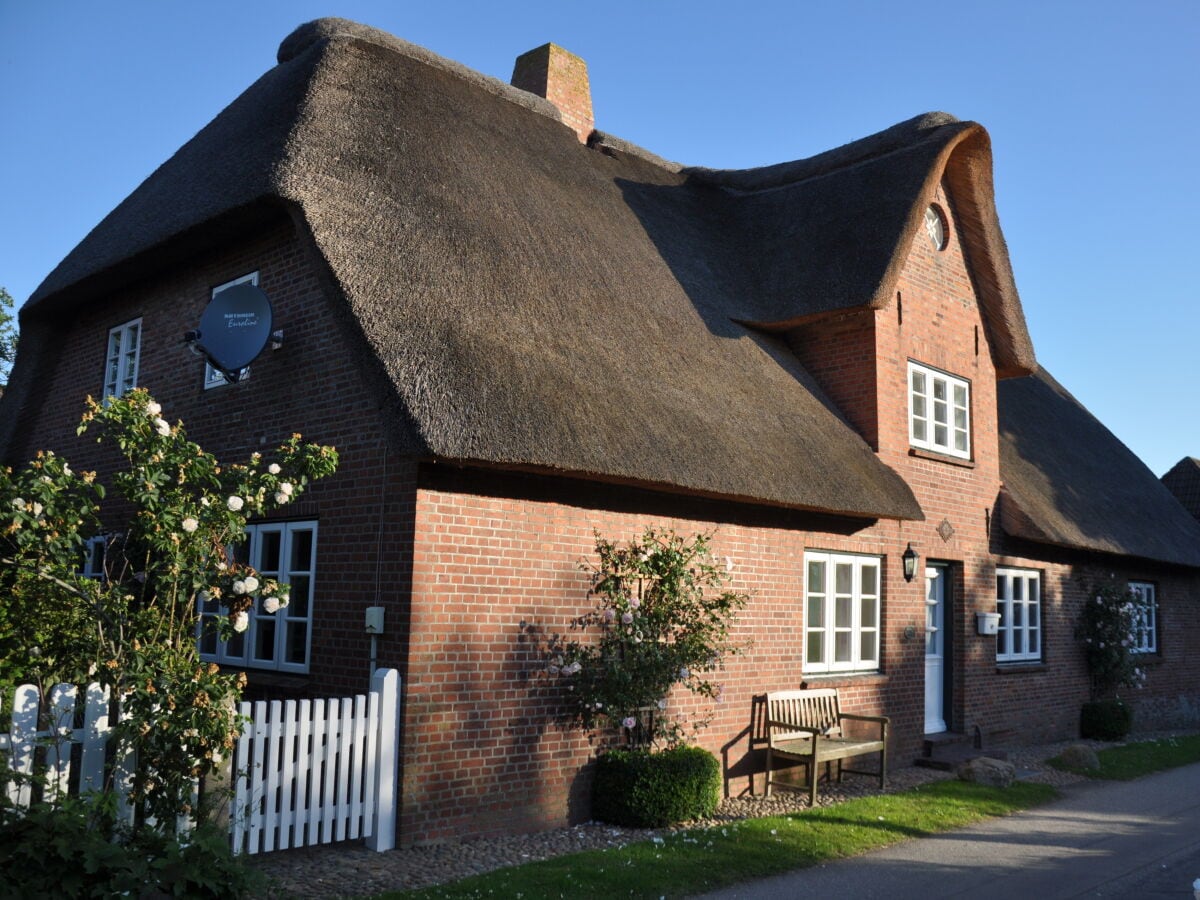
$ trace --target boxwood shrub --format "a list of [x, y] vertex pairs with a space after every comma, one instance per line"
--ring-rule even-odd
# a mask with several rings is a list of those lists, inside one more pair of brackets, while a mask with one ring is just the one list
[[720, 766], [712, 753], [697, 747], [679, 746], [658, 753], [643, 749], [609, 751], [598, 759], [593, 788], [593, 815], [600, 821], [628, 827], [658, 827], [710, 816], [718, 806], [721, 790]]
[[1080, 737], [1109, 741], [1119, 740], [1128, 734], [1132, 727], [1132, 709], [1119, 699], [1106, 699], [1086, 702], [1082, 705], [1080, 724]]

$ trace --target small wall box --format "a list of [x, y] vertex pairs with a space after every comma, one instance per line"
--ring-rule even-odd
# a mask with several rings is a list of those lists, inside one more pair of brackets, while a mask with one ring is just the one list
[[982, 635], [993, 636], [998, 634], [1000, 615], [999, 613], [983, 612], [977, 613], [977, 634]]

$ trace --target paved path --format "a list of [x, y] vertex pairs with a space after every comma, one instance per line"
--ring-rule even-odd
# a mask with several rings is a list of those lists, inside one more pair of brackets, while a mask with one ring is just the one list
[[910, 841], [854, 859], [827, 864], [705, 895], [704, 900], [759, 900], [796, 897], [883, 898], [894, 900], [960, 897], [1035, 900], [1076, 897], [1192, 898], [1192, 884], [1200, 875], [1200, 763], [1128, 782], [1090, 782], [1065, 788], [1063, 799], [1042, 807], [929, 838]]

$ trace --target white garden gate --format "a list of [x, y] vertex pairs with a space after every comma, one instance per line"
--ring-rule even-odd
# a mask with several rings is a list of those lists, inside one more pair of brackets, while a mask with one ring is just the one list
[[[381, 851], [394, 848], [398, 788], [400, 679], [395, 669], [378, 669], [367, 695], [328, 699], [242, 703], [239, 710], [248, 720], [236, 745], [233, 767], [235, 789], [229, 818], [233, 851], [251, 853], [363, 838], [369, 848]], [[8, 799], [18, 808], [26, 808], [39, 794], [31, 779], [40, 749], [47, 777], [42, 792], [46, 797], [103, 789], [107, 765], [111, 767], [121, 815], [131, 823], [134, 812], [124, 799], [136, 760], [112, 748], [108, 690], [94, 683], [84, 688], [84, 703], [77, 716], [79, 689], [73, 685], [56, 685], [49, 694], [43, 729], [38, 688], [26, 684], [16, 689], [9, 733], [0, 735], [0, 752], [16, 777], [7, 784]]]

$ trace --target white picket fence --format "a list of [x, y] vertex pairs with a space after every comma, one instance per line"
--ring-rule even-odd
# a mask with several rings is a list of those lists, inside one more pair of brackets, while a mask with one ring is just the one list
[[334, 699], [241, 703], [240, 712], [251, 719], [237, 745], [234, 767], [236, 786], [231, 820], [234, 851], [252, 853], [364, 838], [368, 847], [380, 851], [394, 848], [399, 740], [399, 675], [394, 669], [379, 669], [373, 678], [370, 694]]
[[[229, 817], [233, 851], [251, 853], [363, 838], [369, 848], [380, 851], [395, 847], [399, 751], [399, 674], [393, 669], [378, 669], [368, 694], [334, 699], [241, 703], [240, 712], [249, 719], [237, 744], [233, 764], [235, 790]], [[39, 795], [31, 781], [38, 749], [43, 747], [46, 779], [42, 794], [49, 797], [104, 788], [106, 762], [111, 763], [121, 816], [132, 823], [134, 811], [125, 798], [137, 761], [128, 753], [109, 760], [111, 731], [109, 692], [96, 683], [86, 686], [81, 727], [76, 727], [79, 688], [73, 685], [56, 685], [49, 693], [45, 728], [40, 728], [40, 697], [36, 686], [24, 685], [15, 690], [10, 732], [0, 735], [0, 751], [17, 777], [7, 784], [8, 799], [19, 808], [26, 808]]]

